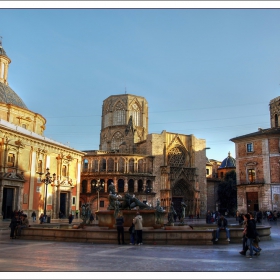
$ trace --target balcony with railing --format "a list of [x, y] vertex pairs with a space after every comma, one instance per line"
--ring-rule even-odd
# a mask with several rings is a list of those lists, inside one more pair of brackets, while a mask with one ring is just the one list
[[261, 180], [251, 180], [253, 181], [245, 180], [239, 181], [239, 184], [236, 185], [254, 185], [265, 184], [265, 180], [263, 179], [259, 179]]

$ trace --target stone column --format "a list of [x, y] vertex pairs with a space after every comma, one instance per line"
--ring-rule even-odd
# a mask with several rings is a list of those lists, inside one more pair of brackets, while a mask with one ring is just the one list
[[57, 209], [57, 197], [56, 186], [54, 186], [53, 189], [53, 199], [52, 201], [53, 205], [52, 209], [53, 208], [52, 214], [52, 218], [54, 219], [58, 218], [56, 217]]
[[57, 205], [56, 214], [56, 218], [59, 218], [58, 214], [60, 211], [60, 186], [58, 186], [57, 189], [57, 198], [56, 196], [57, 200]]
[[125, 193], [128, 192], [128, 184], [127, 177], [125, 177], [124, 184], [124, 191]]
[[134, 180], [134, 192], [138, 192], [138, 180]]

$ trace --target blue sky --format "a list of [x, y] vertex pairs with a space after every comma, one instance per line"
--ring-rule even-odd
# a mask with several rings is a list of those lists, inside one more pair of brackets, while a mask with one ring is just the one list
[[129, 93], [145, 97], [149, 105], [149, 133], [160, 133], [164, 130], [182, 134], [192, 134], [198, 138], [206, 139], [208, 158], [223, 160], [230, 152], [235, 157], [234, 144], [229, 139], [245, 134], [257, 131], [258, 127], [270, 128], [269, 105], [270, 100], [280, 95], [280, 9], [274, 9], [99, 9], [9, 9], [0, 9], [0, 34], [3, 38], [3, 47], [11, 60], [8, 79], [10, 87], [21, 97], [29, 109], [42, 115], [47, 119], [45, 136], [79, 150], [98, 149], [101, 119], [101, 109], [103, 101], [111, 95]]

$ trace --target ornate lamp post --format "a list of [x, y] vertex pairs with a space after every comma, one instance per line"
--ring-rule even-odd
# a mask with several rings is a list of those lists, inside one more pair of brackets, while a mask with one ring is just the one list
[[98, 200], [97, 204], [98, 202], [97, 211], [99, 211], [99, 192], [104, 189], [104, 185], [105, 185], [103, 181], [101, 184], [100, 179], [98, 179], [96, 185], [96, 187], [94, 188], [97, 192], [98, 196]]
[[50, 176], [49, 168], [46, 168], [46, 171], [45, 178], [42, 179], [42, 175], [45, 173], [38, 172], [38, 173], [40, 176], [40, 181], [44, 183], [45, 185], [45, 191], [44, 208], [44, 216], [46, 217], [47, 198], [48, 186], [50, 184], [56, 179], [56, 175], [57, 174], [53, 173], [53, 177]]
[[147, 203], [147, 196], [150, 192], [151, 194], [152, 188], [152, 187], [148, 185], [145, 186], [146, 200], [146, 205]]

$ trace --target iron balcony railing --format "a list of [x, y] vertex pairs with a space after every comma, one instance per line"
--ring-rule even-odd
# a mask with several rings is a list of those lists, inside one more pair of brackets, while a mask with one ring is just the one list
[[265, 181], [263, 180], [257, 180], [251, 181], [245, 180], [247, 181], [241, 181], [240, 180], [239, 185], [248, 185], [261, 184], [265, 184]]

